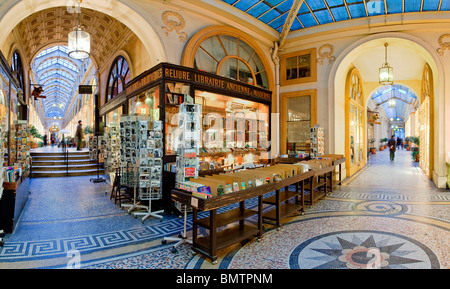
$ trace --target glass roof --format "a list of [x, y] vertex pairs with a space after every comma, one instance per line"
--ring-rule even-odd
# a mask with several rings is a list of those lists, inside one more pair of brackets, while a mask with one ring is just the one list
[[[388, 14], [430, 11], [450, 11], [450, 0], [363, 0], [305, 0], [298, 12], [291, 27], [291, 31], [294, 31], [314, 26], [335, 22], [365, 17]], [[294, 0], [221, 0], [245, 12], [273, 28], [279, 32], [281, 32]]]
[[[390, 86], [384, 86], [375, 91], [372, 97], [377, 106], [381, 106], [384, 110], [391, 121], [406, 121], [409, 117], [409, 113], [416, 110], [419, 104], [418, 99], [414, 92], [407, 87], [402, 85], [392, 85]], [[408, 112], [408, 107], [411, 109]], [[395, 106], [391, 105], [395, 103]]]
[[84, 61], [72, 59], [68, 57], [68, 48], [65, 46], [53, 46], [43, 51], [37, 55], [33, 62], [33, 70], [37, 83], [43, 86], [44, 91], [42, 95], [46, 96], [46, 98], [42, 100], [44, 109], [44, 113], [47, 118], [62, 117], [65, 115], [65, 110], [69, 105], [75, 95], [78, 84], [79, 75]]

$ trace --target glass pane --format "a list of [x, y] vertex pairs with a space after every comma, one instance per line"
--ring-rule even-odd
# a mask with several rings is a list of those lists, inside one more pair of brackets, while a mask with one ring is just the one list
[[233, 79], [237, 80], [237, 74], [238, 60], [235, 58], [228, 58], [223, 62], [219, 73], [220, 75], [225, 77], [229, 77]]
[[306, 151], [307, 149], [307, 142], [310, 138], [311, 118], [311, 96], [304, 96], [290, 97], [286, 98], [286, 106], [287, 110], [286, 121], [287, 119], [286, 132], [287, 152]]
[[159, 120], [159, 87], [155, 87], [142, 93], [137, 96], [130, 99], [129, 104], [129, 111], [130, 115], [143, 115], [150, 116], [152, 120]]
[[240, 99], [204, 91], [196, 91], [195, 98], [195, 103], [202, 105], [203, 125], [202, 135], [203, 145], [199, 155], [202, 163], [201, 168], [209, 168], [210, 164], [214, 162], [214, 166], [224, 167], [226, 169], [245, 164], [257, 161], [261, 153], [267, 149], [268, 145], [269, 106], [250, 101]]
[[303, 55], [298, 57], [298, 61], [299, 73], [298, 77], [301, 78], [305, 77], [309, 77], [310, 75], [311, 64], [310, 59], [311, 57], [308, 53], [307, 55]]
[[254, 84], [253, 76], [250, 69], [244, 62], [240, 61], [239, 62], [239, 80], [243, 82], [245, 82], [249, 84]]
[[287, 58], [286, 61], [286, 76], [288, 80], [291, 79], [297, 79], [298, 77], [297, 61], [297, 57], [293, 57], [291, 58]]
[[353, 104], [350, 104], [349, 121], [349, 134], [350, 152], [350, 156], [351, 164], [354, 164], [355, 162], [355, 140], [356, 130], [356, 126], [355, 109]]
[[208, 72], [209, 73], [216, 74], [217, 72], [217, 68], [218, 62], [210, 55], [204, 50], [203, 50], [201, 46], [197, 51], [196, 53], [194, 67], [202, 71]]

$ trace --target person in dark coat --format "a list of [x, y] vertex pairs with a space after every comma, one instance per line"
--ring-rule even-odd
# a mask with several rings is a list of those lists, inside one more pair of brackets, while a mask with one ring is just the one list
[[43, 138], [44, 147], [46, 147], [48, 143], [48, 137], [46, 133]]
[[390, 160], [393, 161], [394, 161], [395, 154], [396, 148], [396, 140], [394, 135], [393, 134], [391, 138], [388, 142], [388, 147], [390, 151]]
[[79, 119], [77, 129], [75, 135], [75, 136], [77, 139], [77, 149], [78, 151], [81, 150], [82, 142], [83, 138], [83, 134], [82, 121], [80, 120]]
[[402, 140], [399, 136], [397, 139], [397, 149], [400, 149], [402, 142]]

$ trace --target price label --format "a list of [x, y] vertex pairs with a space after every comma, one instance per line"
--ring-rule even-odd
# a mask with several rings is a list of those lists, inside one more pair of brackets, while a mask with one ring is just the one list
[[198, 199], [196, 198], [191, 198], [191, 206], [197, 208], [198, 206]]

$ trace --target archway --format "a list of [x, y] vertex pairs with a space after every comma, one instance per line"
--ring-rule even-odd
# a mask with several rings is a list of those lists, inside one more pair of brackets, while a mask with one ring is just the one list
[[[134, 32], [141, 41], [149, 54], [151, 61], [150, 65], [153, 66], [160, 62], [166, 61], [166, 54], [162, 44], [158, 35], [154, 29], [138, 9], [134, 9], [132, 2], [128, 0], [124, 1], [98, 0], [86, 0], [81, 3], [81, 8], [87, 8], [101, 12], [117, 19]], [[10, 9], [5, 9], [6, 13], [0, 15], [0, 25], [4, 31], [11, 31], [24, 19], [32, 14], [49, 8], [60, 7], [67, 7], [71, 5], [70, 1], [64, 0], [41, 1], [27, 0], [16, 0], [10, 3]], [[3, 33], [0, 37], [0, 43], [4, 43], [8, 35]]]
[[[332, 68], [329, 79], [330, 127], [329, 145], [331, 152], [343, 154], [348, 151], [346, 143], [346, 116], [343, 112], [346, 107], [346, 83], [349, 72], [354, 67], [359, 68], [364, 84], [365, 102], [370, 95], [372, 91], [379, 86], [377, 78], [378, 70], [384, 59], [384, 42], [390, 42], [389, 61], [397, 76], [396, 81], [405, 83], [415, 91], [422, 92], [422, 76], [424, 64], [428, 64], [434, 81], [432, 102], [430, 109], [430, 135], [429, 156], [433, 167], [431, 176], [438, 187], [441, 182], [440, 178], [445, 175], [445, 162], [438, 158], [439, 153], [444, 151], [443, 143], [438, 140], [437, 135], [444, 134], [444, 126], [439, 121], [438, 116], [440, 112], [439, 103], [443, 103], [443, 67], [433, 48], [423, 41], [413, 36], [401, 33], [382, 33], [364, 38], [356, 42], [344, 50], [337, 58]], [[417, 77], [398, 77], [406, 71], [417, 74]], [[415, 62], [407, 59], [408, 55], [413, 55], [421, 61]], [[377, 50], [383, 51], [383, 58], [376, 58]], [[415, 63], [416, 67], [412, 69], [404, 63]]]

